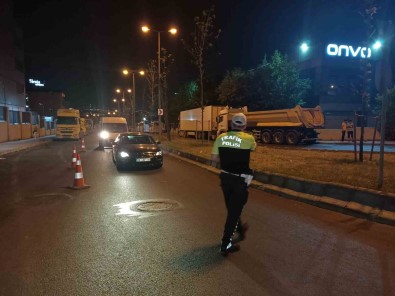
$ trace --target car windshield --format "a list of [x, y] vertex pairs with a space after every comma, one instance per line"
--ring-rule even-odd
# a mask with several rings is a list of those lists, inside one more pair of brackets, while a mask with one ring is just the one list
[[143, 135], [128, 135], [126, 136], [122, 136], [120, 142], [123, 144], [155, 144], [155, 142], [153, 138], [149, 136]]
[[123, 132], [127, 132], [127, 128], [126, 124], [118, 123], [103, 123], [103, 130], [105, 130], [109, 132], [119, 132], [117, 133]]
[[57, 124], [64, 124], [73, 125], [78, 124], [78, 118], [76, 117], [66, 117], [58, 116], [57, 119]]

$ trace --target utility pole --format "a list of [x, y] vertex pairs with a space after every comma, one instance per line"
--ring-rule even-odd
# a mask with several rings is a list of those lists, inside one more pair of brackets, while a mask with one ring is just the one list
[[[363, 155], [364, 151], [363, 147], [364, 143], [364, 128], [366, 124], [367, 114], [370, 95], [371, 69], [372, 66], [368, 58], [365, 58], [362, 63], [363, 73], [363, 77], [361, 91], [361, 104], [362, 102], [361, 111], [362, 115], [360, 120], [361, 126], [360, 143], [360, 147], [359, 160], [363, 163]], [[375, 0], [366, 0], [364, 5], [362, 9], [363, 10], [362, 14], [364, 18], [364, 22], [367, 30], [367, 36], [365, 41], [364, 46], [368, 48], [371, 43], [374, 32], [374, 28], [373, 23], [374, 16], [377, 12], [377, 7], [375, 4]]]
[[384, 42], [382, 59], [378, 63], [376, 71], [376, 77], [375, 81], [376, 87], [382, 95], [381, 122], [381, 127], [380, 131], [381, 135], [380, 140], [380, 151], [378, 176], [377, 180], [378, 186], [377, 184], [378, 190], [382, 188], [384, 176], [384, 149], [386, 129], [386, 117], [388, 98], [388, 88], [392, 86], [392, 71], [390, 61], [390, 56], [392, 39], [394, 35], [394, 27], [392, 21], [388, 21], [386, 24], [380, 23], [380, 30], [379, 35], [381, 35], [385, 41]]

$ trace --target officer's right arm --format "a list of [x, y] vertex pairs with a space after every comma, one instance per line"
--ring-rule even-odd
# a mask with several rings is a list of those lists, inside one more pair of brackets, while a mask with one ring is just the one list
[[220, 163], [219, 151], [218, 147], [218, 143], [219, 143], [217, 139], [214, 143], [212, 150], [211, 159], [213, 163], [214, 161], [215, 165], [216, 165]]
[[252, 135], [251, 148], [250, 149], [251, 151], [255, 151], [257, 145], [254, 137]]

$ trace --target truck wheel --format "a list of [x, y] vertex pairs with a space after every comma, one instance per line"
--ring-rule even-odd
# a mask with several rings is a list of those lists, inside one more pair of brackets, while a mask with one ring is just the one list
[[261, 138], [262, 143], [266, 144], [270, 144], [272, 140], [272, 137], [270, 132], [268, 131], [264, 131], [263, 133], [262, 131]]
[[288, 145], [297, 145], [299, 143], [299, 139], [298, 135], [296, 131], [290, 131], [286, 133], [286, 135], [285, 140]]
[[282, 131], [276, 131], [273, 135], [273, 142], [276, 144], [283, 144], [284, 142], [284, 135]]

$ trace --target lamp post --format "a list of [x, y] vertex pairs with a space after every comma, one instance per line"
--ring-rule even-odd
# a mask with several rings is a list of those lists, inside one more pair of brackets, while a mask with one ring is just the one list
[[119, 100], [118, 100], [114, 98], [113, 101], [113, 102], [118, 104], [118, 110], [120, 110], [120, 104]]
[[161, 54], [160, 37], [160, 33], [163, 32], [168, 32], [173, 35], [177, 34], [177, 29], [175, 28], [171, 28], [167, 31], [162, 31], [150, 29], [148, 26], [144, 26], [141, 28], [144, 33], [148, 33], [151, 30], [155, 32], [157, 32], [158, 44], [158, 107], [159, 127], [159, 135], [161, 135], [162, 131], [162, 123], [161, 118], [163, 114], [161, 102], [161, 86], [160, 79], [161, 75], [160, 73], [161, 69], [160, 66]]
[[136, 90], [135, 83], [135, 73], [139, 73], [142, 76], [146, 73], [142, 70], [133, 70], [125, 69], [121, 72], [126, 76], [132, 73], [132, 91], [133, 89], [132, 96], [132, 103], [131, 101], [132, 109], [132, 125], [133, 131], [135, 128], [135, 115], [136, 110], [135, 101], [135, 88]]
[[125, 99], [123, 96], [122, 101], [122, 113], [124, 117], [125, 115]]
[[39, 102], [38, 105], [40, 105], [42, 108], [42, 116], [45, 116], [45, 105], [43, 103]]
[[[119, 109], [121, 110], [120, 107], [120, 101], [122, 101], [122, 114], [124, 115], [125, 111], [125, 100], [126, 102], [125, 98], [124, 93], [125, 95], [125, 90], [117, 89], [116, 90], [117, 93], [121, 93], [122, 91], [122, 99], [120, 100], [118, 100], [118, 108]], [[131, 93], [132, 90], [131, 89], [127, 89], [127, 92], [130, 93]], [[114, 100], [115, 103], [117, 100], [115, 99]]]

